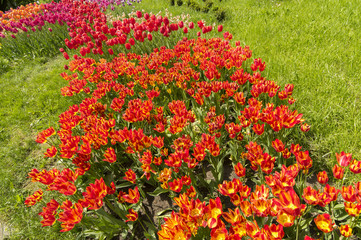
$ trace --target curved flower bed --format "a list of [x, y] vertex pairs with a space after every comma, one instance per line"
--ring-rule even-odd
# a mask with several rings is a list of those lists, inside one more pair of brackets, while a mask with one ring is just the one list
[[[361, 183], [348, 186], [329, 185], [326, 172], [320, 172], [317, 176], [320, 187], [306, 185], [313, 163], [308, 151], [297, 143], [297, 134], [309, 131], [309, 126], [292, 104], [296, 101], [292, 96], [294, 86], [288, 83], [283, 87], [261, 75], [267, 65], [259, 58], [253, 59], [249, 46], [241, 47], [239, 42], [231, 43], [232, 35], [226, 31], [222, 37], [206, 38], [202, 35], [213, 30], [212, 26], [206, 26], [201, 20], [197, 23], [169, 22], [169, 18], [137, 12], [138, 19], [131, 18], [109, 23], [99, 11], [83, 11], [84, 18], [71, 24], [67, 46], [79, 53], [65, 67], [68, 71], [61, 75], [70, 83], [61, 90], [64, 96], [79, 95], [82, 103], [72, 106], [59, 116], [59, 127], [51, 127], [39, 133], [36, 142], [49, 144], [45, 157], [57, 159], [64, 167], [30, 171], [29, 176], [33, 182], [39, 182], [45, 186], [26, 199], [25, 204], [31, 206], [39, 202], [45, 202], [41, 215], [43, 227], [61, 223], [62, 231], [69, 231], [81, 224], [84, 235], [99, 238], [103, 236], [112, 237], [121, 234], [125, 238], [140, 231], [148, 239], [280, 239], [308, 239], [330, 237], [349, 237], [356, 226], [361, 209]], [[338, 161], [333, 170], [335, 180], [343, 178], [345, 172], [361, 173], [361, 162], [353, 159], [351, 154], [342, 152], [336, 156]], [[176, 204], [170, 215], [165, 215], [167, 208], [150, 217], [144, 207], [150, 197], [163, 196]], [[151, 51], [141, 49], [156, 38], [165, 43], [171, 34], [181, 39], [172, 47], [159, 46]], [[80, 9], [89, 9], [86, 2], [76, 2]], [[44, 190], [59, 193], [51, 200]], [[226, 166], [232, 166], [233, 174], [225, 174]], [[66, 51], [61, 49], [65, 58], [70, 59]], [[217, 32], [224, 31], [220, 25]], [[138, 46], [135, 53], [133, 45]]]

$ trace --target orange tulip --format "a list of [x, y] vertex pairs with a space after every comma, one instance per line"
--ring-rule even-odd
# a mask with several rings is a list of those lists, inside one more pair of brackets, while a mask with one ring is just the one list
[[56, 200], [52, 199], [51, 201], [46, 204], [46, 207], [43, 207], [43, 211], [38, 214], [43, 217], [43, 220], [41, 222], [42, 226], [50, 226], [54, 224], [56, 220], [55, 217], [55, 216], [57, 213], [57, 209], [58, 209], [60, 205]]
[[168, 183], [169, 189], [175, 192], [180, 192], [182, 190], [183, 184], [182, 179], [177, 179], [173, 180], [174, 181]]
[[237, 225], [240, 223], [244, 223], [246, 220], [241, 214], [239, 208], [236, 208], [234, 212], [232, 209], [228, 209], [228, 212], [224, 212], [222, 215], [225, 220], [232, 225], [232, 226]]
[[59, 217], [58, 222], [62, 222], [61, 227], [64, 228], [60, 231], [62, 232], [69, 231], [74, 228], [75, 224], [79, 223], [81, 220], [83, 216], [83, 208], [81, 204], [77, 203], [73, 205], [71, 201], [67, 200], [59, 207], [65, 211], [59, 213]]
[[271, 226], [265, 225], [263, 229], [266, 234], [268, 237], [268, 239], [276, 240], [280, 240], [283, 239], [284, 235], [283, 226], [281, 225], [272, 224]]
[[212, 229], [210, 236], [211, 234], [211, 240], [216, 240], [229, 239], [228, 231], [227, 230], [224, 225], [219, 227]]
[[346, 211], [348, 215], [355, 217], [358, 217], [360, 215], [361, 211], [361, 204], [349, 202], [344, 202], [345, 211]]
[[129, 214], [126, 215], [127, 219], [125, 222], [133, 221], [131, 222], [133, 222], [137, 220], [138, 218], [138, 213], [133, 210], [134, 209], [130, 209], [128, 210]]
[[215, 200], [213, 199], [210, 200], [209, 205], [208, 205], [206, 210], [208, 217], [207, 226], [212, 229], [213, 228], [214, 228], [218, 225], [219, 221], [219, 217], [223, 214], [222, 205], [220, 198], [218, 196]]
[[318, 182], [322, 184], [326, 184], [327, 183], [329, 179], [328, 180], [327, 172], [325, 171], [321, 171], [323, 172], [319, 172], [317, 175], [317, 178]]
[[121, 197], [127, 202], [133, 204], [137, 203], [139, 200], [140, 196], [137, 185], [133, 191], [133, 189], [129, 189], [129, 193], [127, 194], [125, 194]]
[[252, 222], [251, 223], [250, 221], [246, 223], [246, 227], [247, 235], [251, 237], [252, 238], [254, 238], [259, 232], [260, 234], [260, 230], [258, 225], [256, 221]]
[[279, 195], [279, 199], [274, 199], [275, 203], [276, 204], [286, 213], [293, 216], [300, 216], [305, 209], [307, 207], [303, 204], [300, 204], [300, 200], [298, 196], [294, 190], [292, 189], [293, 190], [286, 191], [282, 191]]
[[49, 127], [51, 128], [46, 129], [39, 133], [35, 141], [39, 143], [45, 143], [49, 137], [56, 134], [56, 133], [53, 127]]
[[123, 177], [123, 179], [128, 181], [134, 184], [135, 184], [136, 180], [136, 176], [135, 172], [131, 169], [128, 169], [127, 173], [126, 171], [125, 173], [125, 177]]
[[303, 123], [300, 128], [302, 132], [308, 132], [309, 131], [311, 126], [306, 123]]
[[345, 225], [341, 225], [339, 229], [341, 234], [345, 237], [349, 237], [352, 236], [352, 228], [347, 224]]
[[43, 197], [43, 192], [41, 189], [37, 191], [32, 195], [28, 196], [25, 201], [25, 205], [30, 206], [32, 206], [36, 204], [36, 203], [41, 201]]
[[308, 169], [312, 167], [312, 164], [313, 162], [309, 155], [309, 152], [307, 151], [300, 151], [294, 154], [296, 159], [296, 160], [302, 170], [307, 171], [308, 171]]
[[218, 190], [222, 195], [231, 197], [236, 194], [239, 190], [239, 186], [236, 181], [223, 181], [223, 184], [219, 184], [218, 186]]
[[349, 186], [342, 186], [341, 193], [341, 194], [345, 201], [352, 202], [356, 201], [356, 195], [355, 188], [351, 185]]
[[101, 208], [103, 205], [103, 201], [104, 197], [108, 194], [108, 189], [102, 177], [99, 179], [95, 180], [94, 184], [90, 183], [88, 187], [86, 187], [86, 191], [82, 195], [84, 196], [85, 200], [88, 204], [90, 206], [89, 209], [94, 210]]
[[336, 164], [335, 164], [333, 168], [332, 167], [333, 174], [336, 179], [342, 179], [344, 174], [344, 168], [341, 167]]
[[265, 124], [255, 124], [252, 128], [254, 132], [258, 135], [262, 135], [264, 131], [264, 128]]
[[240, 162], [238, 163], [234, 166], [234, 170], [237, 176], [240, 177], [244, 177], [246, 173], [246, 168], [244, 168], [242, 164]]
[[51, 158], [55, 156], [57, 153], [57, 148], [55, 146], [51, 146], [53, 147], [47, 149], [46, 153], [44, 153], [44, 156], [47, 157]]
[[288, 159], [291, 155], [291, 153], [288, 148], [284, 148], [286, 149], [282, 151], [282, 154], [283, 158]]
[[249, 201], [245, 200], [240, 203], [240, 207], [245, 216], [248, 217], [252, 215], [253, 213], [252, 206], [251, 208], [251, 203]]
[[355, 182], [355, 195], [356, 199], [360, 204], [361, 202], [361, 182], [357, 182], [356, 184]]
[[346, 153], [342, 151], [341, 153], [336, 153], [336, 157], [337, 161], [341, 167], [345, 167], [349, 165], [352, 159], [352, 154], [350, 153]]
[[302, 196], [306, 203], [312, 205], [317, 205], [319, 201], [318, 196], [318, 191], [317, 191], [310, 186], [308, 186], [303, 190], [303, 194]]
[[355, 158], [351, 163], [349, 167], [350, 171], [354, 173], [355, 174], [361, 173], [361, 161], [357, 161]]
[[271, 203], [269, 200], [265, 199], [252, 199], [251, 201], [251, 205], [253, 213], [257, 216], [261, 217], [265, 217], [269, 215], [269, 211], [271, 204]]
[[333, 229], [333, 225], [332, 220], [329, 214], [325, 213], [317, 216], [314, 220], [316, 225], [318, 229], [325, 233], [328, 233], [332, 231]]
[[291, 215], [283, 211], [282, 211], [278, 213], [277, 218], [277, 222], [283, 226], [284, 227], [288, 227], [293, 226], [295, 220], [295, 216], [293, 215]]
[[277, 139], [273, 141], [272, 140], [272, 145], [274, 149], [278, 152], [283, 152], [285, 149], [285, 147], [282, 141], [278, 139]]

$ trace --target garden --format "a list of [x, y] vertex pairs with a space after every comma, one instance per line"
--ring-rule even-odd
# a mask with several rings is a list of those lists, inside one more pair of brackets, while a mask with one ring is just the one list
[[20, 1], [16, 6], [1, 4], [8, 7], [0, 12], [0, 124], [0, 232], [5, 239], [176, 239], [258, 240], [273, 239], [308, 240], [361, 239], [361, 135], [360, 81], [361, 73], [360, 38], [361, 10], [357, 1], [261, 0], [64, 0], [42, 2]]

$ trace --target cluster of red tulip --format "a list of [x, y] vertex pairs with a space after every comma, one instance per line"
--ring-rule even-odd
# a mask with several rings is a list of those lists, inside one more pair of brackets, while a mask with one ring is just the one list
[[[81, 56], [85, 56], [89, 54], [102, 55], [112, 55], [129, 50], [137, 43], [142, 43], [148, 40], [148, 46], [153, 39], [153, 34], [160, 40], [159, 35], [169, 38], [173, 33], [171, 32], [183, 31], [184, 36], [187, 36], [188, 32], [196, 27], [193, 22], [185, 22], [181, 21], [173, 22], [173, 19], [159, 15], [144, 13], [137, 11], [135, 19], [132, 17], [114, 21], [109, 24], [106, 15], [98, 9], [94, 12], [94, 6], [84, 1], [84, 6], [79, 11], [85, 15], [70, 24], [69, 33], [70, 39], [65, 39], [66, 46], [70, 49], [78, 49]], [[212, 26], [205, 25], [203, 21], [198, 21], [199, 30], [197, 33], [198, 35], [205, 34], [212, 31]], [[69, 54], [62, 49], [63, 54], [66, 59], [69, 59]], [[219, 31], [223, 30], [219, 28]], [[147, 48], [150, 49], [149, 45]]]
[[[266, 64], [259, 58], [251, 60], [252, 53], [249, 47], [241, 47], [239, 43], [231, 44], [232, 35], [226, 31], [221, 38], [181, 38], [173, 48], [159, 47], [149, 53], [139, 54], [133, 52], [119, 53], [108, 59], [84, 58], [87, 53], [104, 54], [102, 48], [122, 44], [126, 50], [137, 41], [152, 40], [152, 32], [160, 31], [162, 38], [168, 37], [171, 32], [182, 28], [185, 34], [194, 27], [194, 23], [169, 23], [169, 18], [136, 12], [140, 21], [130, 18], [108, 24], [103, 14], [96, 9], [89, 10], [89, 2], [76, 2], [84, 18], [70, 25], [71, 39], [65, 42], [70, 49], [76, 49], [82, 56], [75, 55], [66, 67], [71, 73], [62, 73], [62, 77], [70, 83], [61, 90], [64, 96], [80, 95], [83, 102], [70, 108], [59, 116], [59, 127], [57, 131], [51, 127], [39, 133], [36, 142], [50, 144], [45, 157], [60, 159], [65, 167], [61, 170], [33, 170], [28, 174], [32, 181], [42, 183], [48, 191], [58, 192], [61, 203], [44, 195], [40, 189], [26, 199], [25, 204], [30, 206], [43, 201], [47, 202], [41, 213], [43, 227], [60, 222], [63, 231], [69, 231], [82, 222], [87, 227], [102, 230], [97, 224], [108, 223], [113, 229], [106, 228], [104, 235], [109, 237], [143, 227], [146, 238], [173, 239], [191, 239], [192, 235], [203, 239], [281, 239], [285, 237], [296, 239], [311, 239], [320, 237], [320, 233], [349, 237], [361, 211], [361, 183], [338, 189], [328, 184], [327, 172], [320, 172], [317, 176], [319, 183], [326, 186], [319, 190], [305, 184], [313, 163], [308, 151], [288, 140], [299, 131], [306, 132], [310, 129], [298, 111], [294, 110], [293, 85], [288, 83], [283, 89], [274, 81], [265, 79], [262, 75]], [[158, 237], [151, 228], [145, 230], [144, 226], [156, 225], [152, 219], [146, 219], [146, 213], [142, 206], [148, 197], [167, 193], [178, 206], [159, 228]], [[338, 163], [333, 169], [334, 179], [342, 179], [347, 167], [355, 174], [361, 172], [361, 162], [352, 159], [351, 154], [342, 153], [336, 155]], [[236, 176], [231, 180], [223, 173], [227, 165], [232, 166]], [[206, 33], [213, 28], [198, 21], [199, 32]], [[96, 221], [81, 221], [96, 216]], [[132, 31], [134, 39], [127, 37]], [[107, 50], [113, 56], [114, 51]]]

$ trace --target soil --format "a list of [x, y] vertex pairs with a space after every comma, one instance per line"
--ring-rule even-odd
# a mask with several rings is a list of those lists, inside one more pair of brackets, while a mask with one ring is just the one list
[[[171, 215], [171, 209], [177, 210], [178, 208], [172, 201], [169, 197], [167, 193], [165, 193], [155, 197], [147, 195], [147, 198], [143, 201], [144, 211], [142, 208], [139, 212], [139, 218], [143, 218], [146, 221], [150, 222], [150, 217], [155, 226], [159, 229], [164, 222], [163, 218]], [[223, 179], [227, 181], [230, 181], [238, 176], [234, 172], [232, 164], [230, 161], [225, 161], [223, 168], [224, 172]], [[146, 239], [143, 234], [144, 231], [140, 225], [138, 225], [136, 230], [132, 232], [138, 233], [133, 237], [138, 240]], [[212, 174], [210, 164], [205, 166], [206, 180], [215, 180]], [[229, 198], [225, 197], [222, 201], [225, 209], [234, 207]], [[166, 210], [170, 209], [160, 216], [156, 215], [161, 212]], [[126, 240], [119, 236], [118, 240]], [[149, 193], [155, 190], [153, 189], [149, 189]], [[204, 191], [206, 193], [209, 191], [205, 188]], [[197, 170], [199, 170], [203, 172], [202, 168]]]

